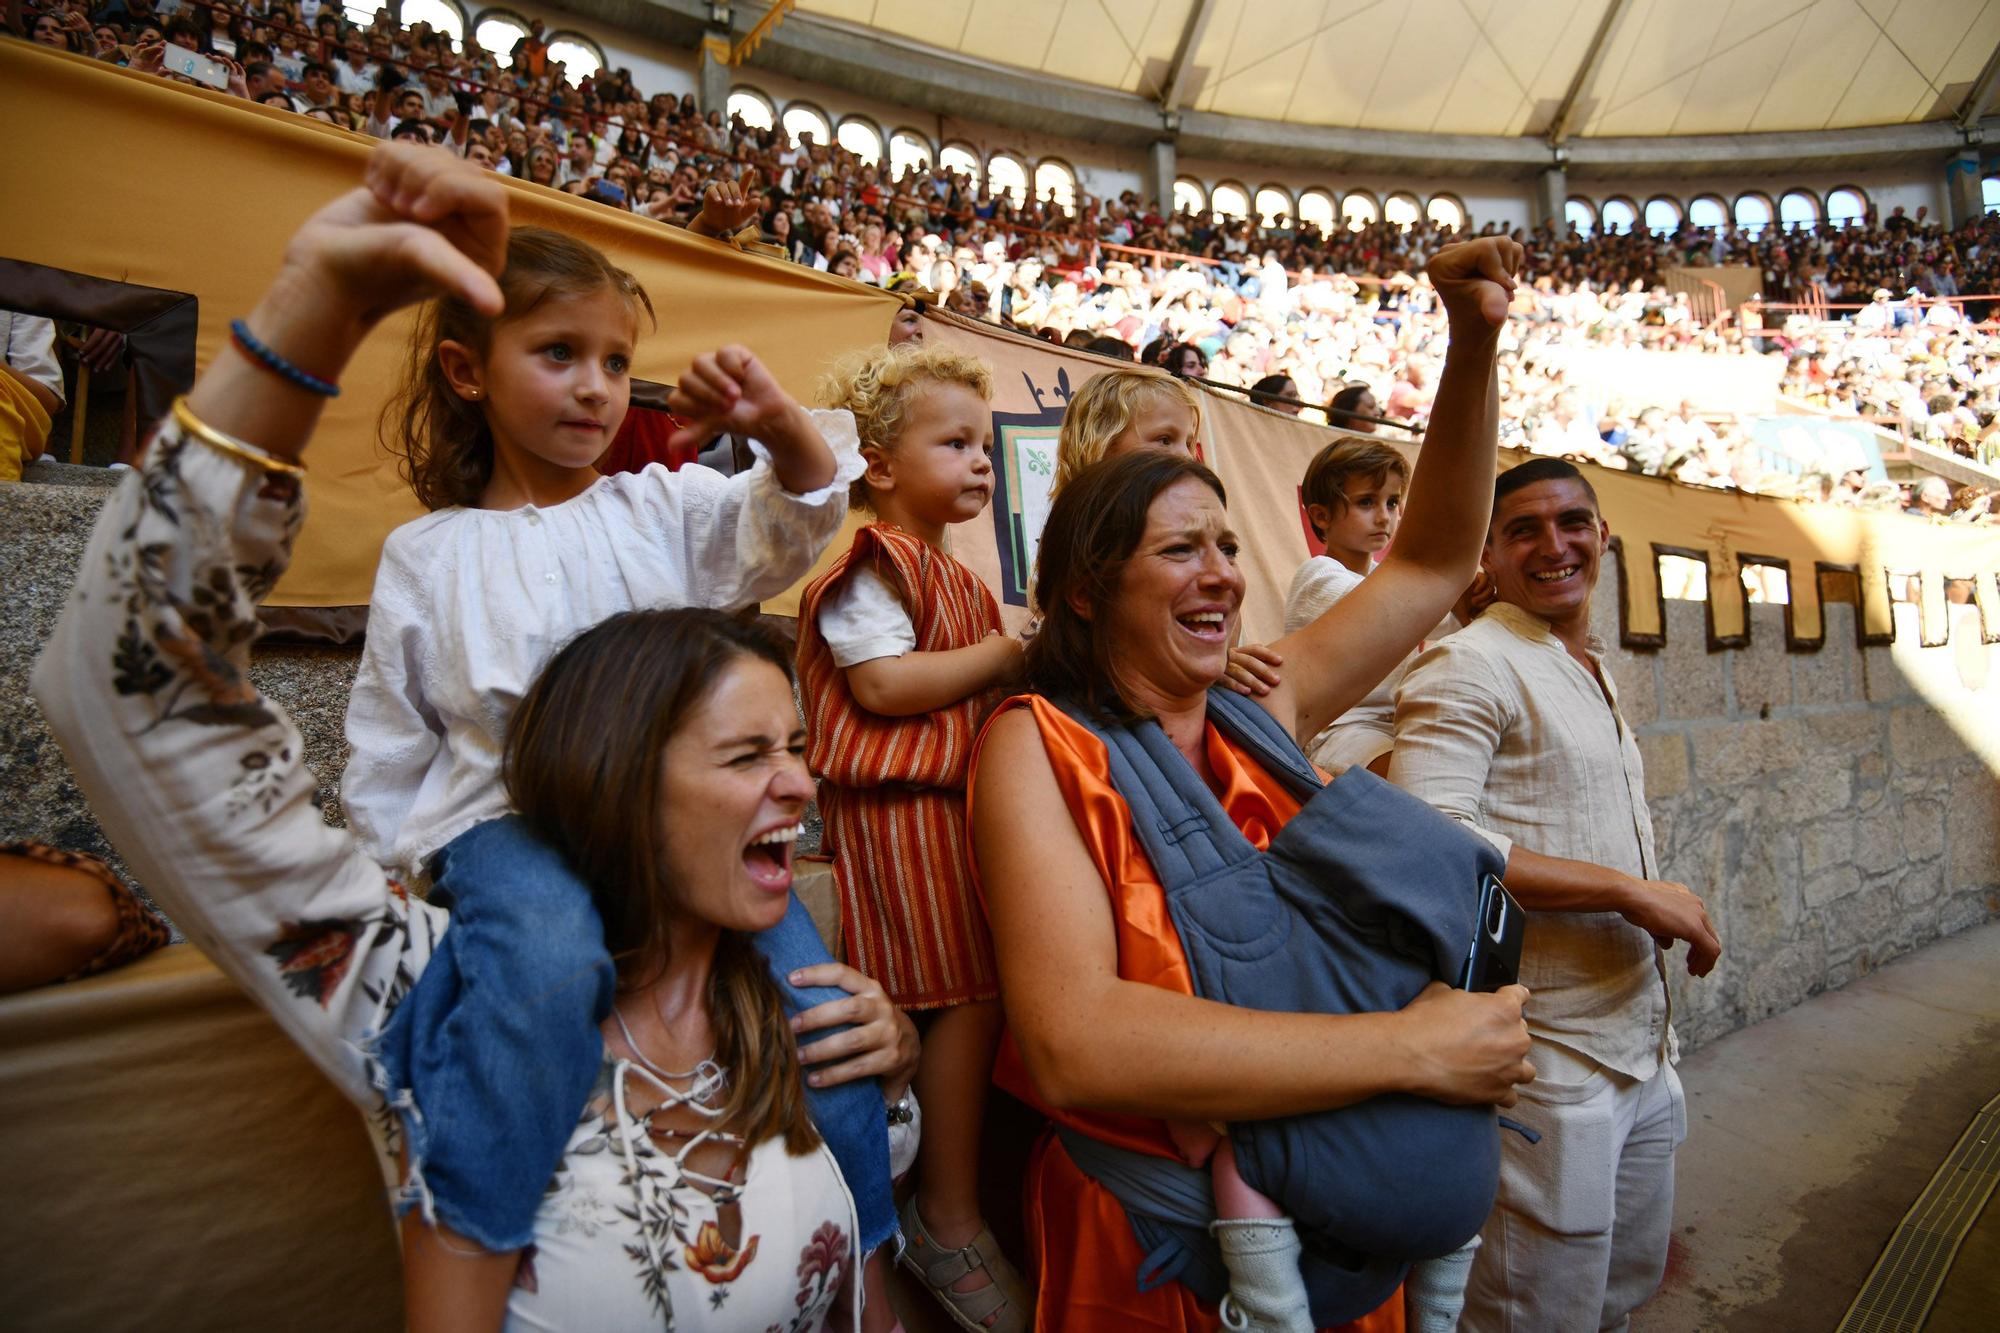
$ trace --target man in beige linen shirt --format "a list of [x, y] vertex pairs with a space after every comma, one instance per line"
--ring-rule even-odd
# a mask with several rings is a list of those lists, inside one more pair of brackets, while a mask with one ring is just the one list
[[1586, 479], [1567, 462], [1541, 457], [1502, 474], [1483, 562], [1497, 598], [1480, 619], [1419, 655], [1398, 695], [1390, 779], [1492, 840], [1507, 856], [1505, 883], [1530, 914], [1522, 965], [1536, 1077], [1512, 1114], [1544, 1136], [1538, 1146], [1504, 1133], [1500, 1198], [1480, 1237], [1461, 1327], [1471, 1330], [1623, 1330], [1630, 1312], [1656, 1289], [1663, 1271], [1672, 1210], [1674, 1149], [1685, 1135], [1685, 1106], [1676, 1074], [1662, 948], [1687, 940], [1689, 972], [1704, 975], [1721, 950], [1700, 900], [1683, 885], [1659, 880], [1638, 747], [1617, 709], [1617, 693], [1588, 628], [1590, 600], [1610, 534]]

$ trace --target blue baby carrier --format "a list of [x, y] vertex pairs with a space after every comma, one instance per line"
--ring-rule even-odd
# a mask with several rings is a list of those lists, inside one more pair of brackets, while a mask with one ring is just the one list
[[[1258, 705], [1217, 687], [1208, 693], [1208, 719], [1301, 802], [1300, 812], [1258, 853], [1155, 721], [1117, 725], [1063, 700], [1058, 706], [1106, 743], [1112, 783], [1131, 808], [1135, 831], [1160, 879], [1198, 996], [1268, 1011], [1341, 1014], [1400, 1010], [1434, 979], [1456, 983], [1474, 940], [1480, 883], [1505, 863], [1493, 846], [1425, 803], [1356, 766], [1325, 786], [1291, 736]], [[1242, 1177], [1295, 1219], [1304, 1252], [1302, 1267], [1316, 1326], [1344, 1324], [1378, 1307], [1395, 1291], [1412, 1261], [1449, 1254], [1477, 1234], [1496, 1198], [1500, 1153], [1494, 1108], [1453, 1106], [1410, 1095], [1384, 1095], [1338, 1110], [1230, 1125]], [[1060, 1137], [1077, 1166], [1119, 1197], [1148, 1256], [1138, 1277], [1142, 1289], [1176, 1279], [1206, 1300], [1220, 1300], [1229, 1280], [1206, 1224], [1216, 1216], [1208, 1174], [1176, 1161], [1117, 1148], [1064, 1128]]]

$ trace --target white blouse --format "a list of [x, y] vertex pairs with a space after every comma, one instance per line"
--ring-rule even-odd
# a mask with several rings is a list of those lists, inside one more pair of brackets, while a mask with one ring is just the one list
[[[363, 1113], [391, 1182], [397, 1178], [399, 1119], [380, 1093], [371, 1045], [433, 955], [450, 915], [404, 894], [346, 830], [328, 827], [313, 804], [314, 786], [293, 721], [252, 687], [247, 670], [257, 602], [281, 575], [305, 511], [300, 487], [184, 437], [170, 421], [151, 444], [143, 470], [126, 478], [100, 516], [73, 595], [34, 670], [33, 690], [93, 809], [135, 874], [191, 940], [259, 1004]], [[823, 1328], [841, 1282], [857, 1265], [853, 1207], [830, 1153], [789, 1156], [779, 1139], [758, 1145], [738, 1186], [739, 1246], [724, 1245], [712, 1197], [625, 1107], [635, 1082], [652, 1076], [609, 1060], [544, 1201], [509, 1304], [510, 1329]]]
[[575, 635], [623, 611], [678, 607], [740, 608], [783, 591], [805, 574], [845, 520], [848, 486], [865, 469], [851, 412], [817, 410], [812, 416], [837, 459], [832, 483], [802, 496], [785, 491], [772, 471], [762, 444], [752, 441], [757, 465], [731, 478], [698, 466], [609, 475], [565, 504], [500, 511], [453, 507], [396, 528], [385, 542], [372, 595], [365, 652], [350, 695], [346, 726], [350, 754], [342, 780], [342, 803], [362, 845], [379, 863], [413, 881], [430, 855], [473, 827], [509, 809], [499, 774], [506, 726], [526, 690], [550, 657]]

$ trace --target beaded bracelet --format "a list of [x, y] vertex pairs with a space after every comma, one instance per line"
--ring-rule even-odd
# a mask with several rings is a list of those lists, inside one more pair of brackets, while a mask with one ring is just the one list
[[231, 322], [230, 329], [233, 343], [242, 353], [268, 370], [305, 390], [329, 398], [338, 396], [341, 391], [338, 385], [315, 376], [297, 366], [254, 336], [249, 329], [245, 320], [238, 318]]
[[178, 397], [172, 403], [172, 415], [184, 432], [210, 447], [266, 472], [301, 478], [307, 471], [302, 465], [282, 459], [217, 430], [198, 419], [187, 406], [185, 397]]

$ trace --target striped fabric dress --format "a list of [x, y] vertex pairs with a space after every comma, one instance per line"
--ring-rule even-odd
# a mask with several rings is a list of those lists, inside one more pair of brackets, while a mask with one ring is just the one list
[[989, 691], [921, 716], [890, 718], [871, 713], [857, 704], [816, 625], [821, 602], [851, 570], [869, 563], [898, 594], [914, 621], [917, 651], [943, 651], [970, 646], [1003, 627], [992, 595], [972, 572], [943, 552], [898, 529], [878, 524], [861, 529], [849, 551], [807, 589], [800, 608], [799, 673], [809, 732], [808, 762], [820, 780], [819, 803], [842, 910], [842, 934], [848, 963], [878, 981], [892, 1001], [905, 1009], [941, 1008], [997, 997], [997, 976], [989, 932], [972, 886], [965, 818], [965, 785], [978, 725], [997, 697]]

